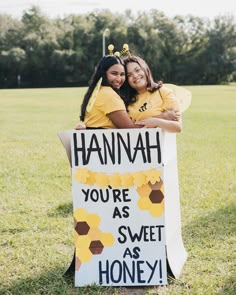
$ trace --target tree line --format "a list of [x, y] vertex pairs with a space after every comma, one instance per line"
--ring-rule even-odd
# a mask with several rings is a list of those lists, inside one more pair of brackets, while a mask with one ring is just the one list
[[190, 15], [183, 16], [167, 17], [164, 13], [154, 9], [147, 12], [140, 12], [135, 15], [129, 10], [122, 14], [115, 14], [108, 10], [95, 11], [87, 14], [74, 14], [59, 18], [48, 18], [37, 6], [33, 6], [23, 13], [20, 20], [7, 15], [0, 15], [0, 88], [31, 87], [50, 87], [87, 86], [96, 65], [103, 53], [103, 44], [114, 44], [115, 50], [120, 51], [124, 43], [128, 43], [131, 50], [145, 59], [149, 65], [156, 80], [162, 80], [167, 83], [173, 83], [181, 85], [195, 85], [228, 83], [236, 80], [236, 24], [234, 15], [219, 16], [211, 20]]

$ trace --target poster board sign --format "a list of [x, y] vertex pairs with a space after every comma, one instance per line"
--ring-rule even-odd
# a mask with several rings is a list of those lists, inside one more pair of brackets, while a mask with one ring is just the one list
[[76, 255], [75, 262], [75, 286], [79, 287], [91, 284], [115, 286], [162, 285], [167, 284], [167, 260], [172, 275], [176, 278], [180, 276], [182, 268], [187, 258], [187, 253], [184, 247], [181, 235], [181, 224], [177, 161], [176, 135], [172, 133], [166, 133], [156, 127], [155, 129], [91, 130], [77, 131], [73, 130], [63, 131], [58, 134], [66, 150], [72, 171], [72, 189], [75, 227], [74, 225]]
[[167, 284], [166, 256], [164, 191], [162, 157], [162, 133], [160, 129], [147, 130], [141, 129], [129, 130], [97, 130], [75, 131], [71, 134], [72, 176], [73, 200], [75, 227], [76, 264], [75, 269], [75, 286], [83, 286], [91, 284], [98, 284], [106, 286], [159, 285]]

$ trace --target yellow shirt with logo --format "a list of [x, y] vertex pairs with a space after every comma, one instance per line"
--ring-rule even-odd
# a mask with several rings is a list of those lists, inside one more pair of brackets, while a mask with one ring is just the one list
[[101, 86], [93, 106], [90, 112], [86, 112], [85, 116], [85, 120], [84, 122], [87, 127], [94, 128], [116, 128], [116, 127], [112, 122], [107, 115], [108, 114], [115, 111], [126, 110], [125, 105], [122, 99], [121, 98], [111, 87], [107, 86]]
[[[177, 99], [173, 91], [173, 90], [170, 89], [164, 86], [160, 87], [160, 92], [157, 90], [152, 93], [148, 91], [144, 93], [137, 95], [136, 100], [136, 102], [132, 104], [128, 107], [128, 114], [132, 120], [134, 122], [147, 118], [156, 116], [165, 111], [169, 109], [172, 109], [176, 111], [179, 111], [179, 104]], [[160, 94], [161, 91], [161, 96]]]

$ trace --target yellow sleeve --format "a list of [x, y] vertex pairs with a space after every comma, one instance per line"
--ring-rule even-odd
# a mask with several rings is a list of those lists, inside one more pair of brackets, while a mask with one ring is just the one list
[[99, 96], [96, 102], [97, 102], [97, 108], [103, 110], [103, 111], [106, 115], [112, 112], [120, 110], [126, 110], [125, 105], [123, 101], [119, 95], [110, 87], [102, 87], [100, 93], [99, 91]]
[[179, 105], [179, 103], [175, 94], [173, 90], [168, 88], [164, 86], [162, 87], [161, 87], [159, 91], [160, 91], [161, 97], [163, 101], [163, 103], [162, 107], [164, 111], [169, 110], [167, 109], [172, 109], [176, 111], [178, 111], [180, 110]]

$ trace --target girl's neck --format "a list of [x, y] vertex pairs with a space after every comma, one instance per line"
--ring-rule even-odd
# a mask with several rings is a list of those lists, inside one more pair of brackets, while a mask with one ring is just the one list
[[141, 89], [137, 91], [138, 96], [139, 95], [145, 93], [147, 91], [146, 87], [145, 89]]

